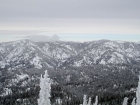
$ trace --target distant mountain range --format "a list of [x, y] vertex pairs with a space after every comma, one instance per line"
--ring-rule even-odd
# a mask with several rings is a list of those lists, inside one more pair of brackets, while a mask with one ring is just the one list
[[27, 68], [31, 66], [33, 66], [36, 68], [40, 69], [43, 67], [55, 67], [66, 64], [68, 65], [77, 66], [81, 66], [97, 64], [139, 64], [140, 62], [140, 43], [129, 42], [117, 41], [103, 40], [88, 42], [81, 43], [75, 42], [64, 42], [60, 41], [56, 42], [35, 42], [28, 40], [22, 40], [18, 41], [5, 43], [0, 43], [0, 67], [3, 68], [8, 67], [9, 69], [12, 67], [16, 68], [21, 67]]
[[[49, 42], [35, 42], [28, 40], [21, 40], [17, 41], [0, 43], [0, 87], [1, 91], [0, 92], [0, 96], [4, 97], [10, 94], [21, 94], [25, 93], [29, 91], [34, 93], [34, 97], [33, 95], [27, 97], [32, 97], [36, 99], [38, 97], [39, 85], [40, 74], [43, 74], [45, 69], [47, 69], [52, 80], [53, 84], [62, 85], [62, 88], [71, 88], [69, 92], [75, 92], [77, 98], [84, 94], [86, 89], [88, 89], [87, 94], [91, 94], [92, 92], [96, 90], [93, 94], [96, 94], [101, 91], [105, 92], [110, 91], [115, 91], [112, 89], [120, 89], [117, 94], [122, 92], [124, 95], [127, 90], [127, 93], [132, 92], [134, 93], [137, 86], [137, 82], [138, 80], [137, 76], [140, 69], [140, 43], [132, 42], [117, 41], [103, 40], [87, 42], [79, 43], [81, 42], [65, 42], [61, 41]], [[13, 90], [16, 89], [17, 91]]]

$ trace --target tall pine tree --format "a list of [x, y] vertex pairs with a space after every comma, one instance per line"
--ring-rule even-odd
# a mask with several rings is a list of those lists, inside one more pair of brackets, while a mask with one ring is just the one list
[[50, 78], [48, 78], [48, 74], [46, 69], [44, 77], [44, 79], [41, 74], [40, 85], [40, 89], [41, 89], [39, 94], [38, 105], [51, 105], [50, 100], [50, 95], [51, 87]]
[[85, 94], [83, 100], [83, 105], [87, 105], [87, 96]]

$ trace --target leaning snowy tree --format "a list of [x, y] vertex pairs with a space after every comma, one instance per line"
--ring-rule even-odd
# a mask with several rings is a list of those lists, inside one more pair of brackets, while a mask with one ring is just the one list
[[41, 74], [40, 85], [40, 89], [41, 89], [39, 94], [38, 105], [51, 105], [50, 100], [50, 95], [51, 87], [50, 78], [48, 78], [48, 74], [46, 69], [44, 77], [44, 79]]
[[139, 78], [138, 87], [136, 93], [136, 99], [137, 97], [136, 104], [136, 105], [140, 105], [140, 76], [139, 74]]

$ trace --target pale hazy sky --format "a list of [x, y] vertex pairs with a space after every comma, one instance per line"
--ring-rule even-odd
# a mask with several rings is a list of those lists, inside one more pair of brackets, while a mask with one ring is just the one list
[[86, 41], [91, 40], [107, 39], [114, 40], [136, 41], [140, 41], [140, 0], [133, 0], [135, 1], [129, 0], [0, 0], [0, 42], [13, 40], [20, 39], [28, 35], [46, 35], [51, 36], [55, 34], [59, 35], [61, 40]]

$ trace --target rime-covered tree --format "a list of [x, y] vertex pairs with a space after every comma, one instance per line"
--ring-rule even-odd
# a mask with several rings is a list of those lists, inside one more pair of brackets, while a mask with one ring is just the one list
[[89, 97], [88, 104], [86, 105], [91, 105], [91, 97]]
[[128, 99], [129, 98], [125, 97], [123, 103], [123, 105], [127, 105]]
[[83, 100], [83, 105], [87, 105], [87, 96], [85, 94]]
[[94, 104], [92, 105], [98, 105], [98, 96], [96, 96], [96, 99]]
[[50, 100], [50, 95], [51, 87], [50, 78], [48, 78], [48, 74], [46, 69], [44, 77], [44, 79], [41, 74], [40, 85], [40, 89], [41, 89], [39, 94], [38, 105], [51, 105]]
[[139, 78], [138, 87], [136, 93], [136, 99], [137, 97], [136, 104], [136, 105], [140, 105], [140, 76], [139, 74]]
[[135, 101], [136, 99], [137, 98], [133, 98], [132, 103], [131, 105], [136, 105]]
[[62, 104], [62, 100], [59, 98], [57, 98], [56, 101], [57, 104], [61, 105]]

